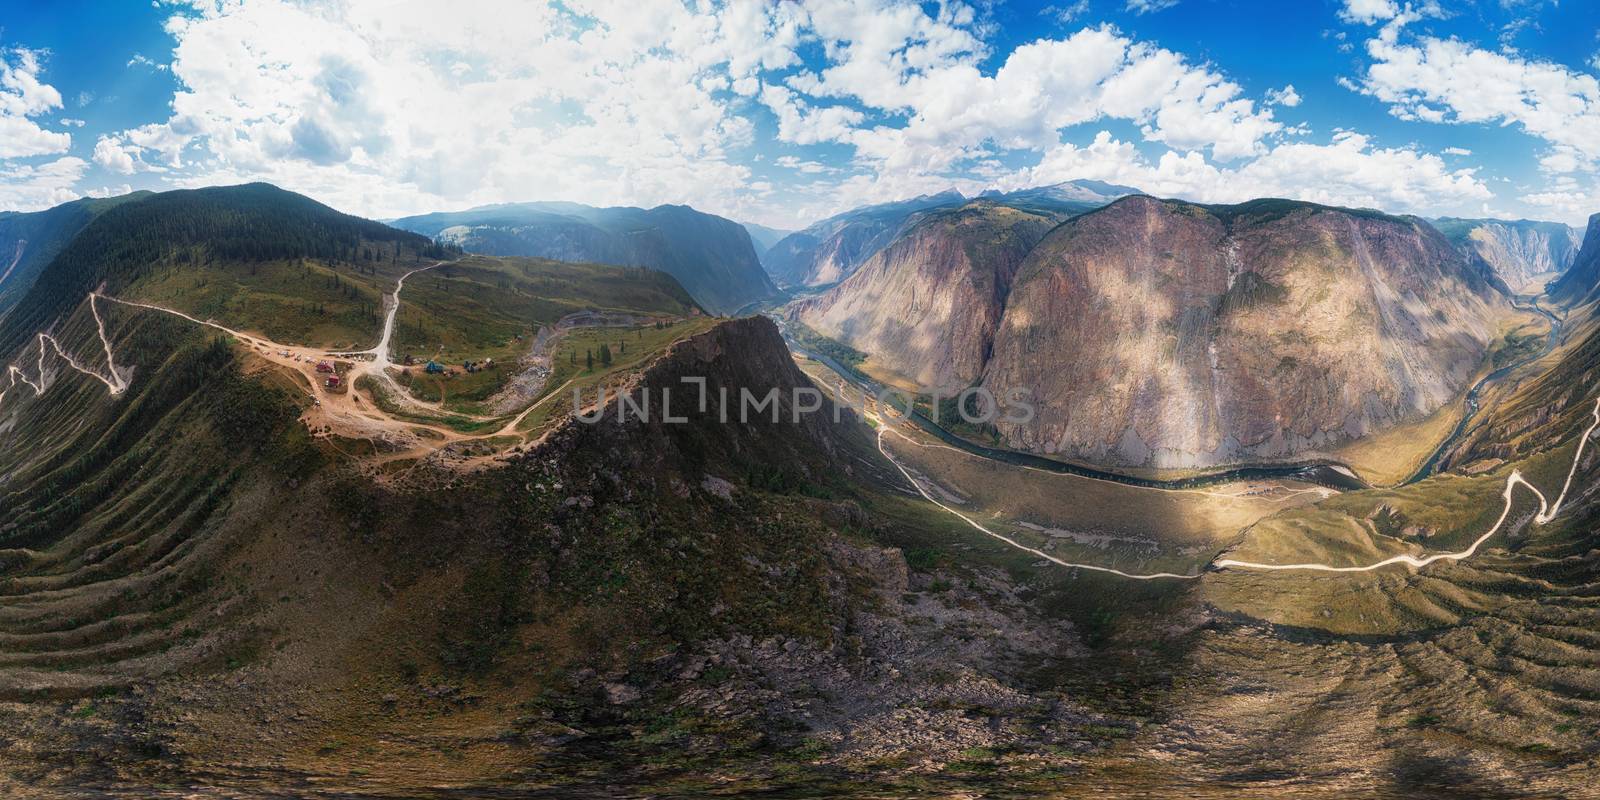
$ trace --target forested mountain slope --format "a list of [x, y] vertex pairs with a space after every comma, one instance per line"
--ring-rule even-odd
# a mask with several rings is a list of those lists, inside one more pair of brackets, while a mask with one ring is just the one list
[[33, 283], [39, 273], [83, 227], [98, 214], [123, 203], [144, 198], [149, 192], [138, 192], [127, 195], [103, 199], [86, 198], [69, 202], [44, 211], [25, 213], [0, 213], [0, 313], [19, 302]]

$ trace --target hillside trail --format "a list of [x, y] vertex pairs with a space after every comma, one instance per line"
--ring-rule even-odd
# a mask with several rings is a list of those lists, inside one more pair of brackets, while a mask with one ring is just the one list
[[[450, 461], [455, 468], [466, 470], [489, 466], [500, 461], [513, 449], [525, 449], [543, 438], [530, 439], [519, 428], [527, 418], [563, 392], [575, 378], [535, 398], [513, 416], [487, 416], [444, 410], [441, 404], [418, 401], [396, 382], [389, 370], [395, 367], [391, 355], [394, 329], [406, 278], [444, 263], [438, 262], [406, 272], [397, 281], [395, 291], [386, 297], [384, 323], [377, 345], [367, 350], [334, 352], [319, 348], [285, 344], [159, 305], [91, 294], [91, 305], [95, 298], [170, 315], [226, 333], [251, 349], [256, 356], [287, 370], [305, 384], [301, 388], [316, 403], [302, 415], [302, 421], [323, 439], [338, 436], [384, 444], [384, 453], [366, 458], [374, 467], [409, 459], [419, 462], [448, 449], [452, 445], [510, 438], [520, 439], [515, 445], [491, 453], [456, 457]], [[507, 419], [501, 426], [486, 432], [468, 433], [391, 414], [363, 397], [355, 386], [360, 377], [371, 377], [388, 391], [388, 395], [415, 409], [448, 414], [469, 420], [483, 422]], [[325, 359], [347, 360], [351, 365], [344, 377], [345, 392], [329, 391], [315, 365]], [[583, 326], [564, 317], [554, 340], [571, 328]], [[101, 325], [101, 337], [109, 360], [111, 350]]]
[[407, 272], [397, 280], [395, 291], [384, 296], [385, 316], [378, 343], [372, 348], [365, 350], [328, 353], [328, 357], [352, 360], [357, 365], [349, 372], [349, 380], [352, 384], [361, 376], [369, 377], [382, 386], [384, 393], [391, 401], [415, 411], [427, 413], [445, 413], [478, 422], [491, 420], [498, 417], [445, 410], [442, 397], [438, 402], [423, 401], [415, 397], [393, 377], [389, 370], [396, 366], [391, 359], [391, 343], [398, 313], [401, 307], [400, 296], [406, 280], [415, 274], [439, 267], [446, 262], [439, 261]]
[[[295, 375], [302, 391], [316, 402], [302, 414], [302, 421], [318, 435], [368, 440], [383, 445], [384, 453], [374, 461], [379, 464], [407, 458], [424, 458], [453, 444], [522, 435], [517, 429], [526, 417], [561, 390], [547, 394], [492, 431], [468, 434], [449, 427], [408, 419], [385, 411], [354, 388], [359, 378], [370, 377], [389, 389], [391, 397], [411, 399], [413, 407], [442, 412], [436, 405], [415, 401], [394, 379], [387, 369], [394, 366], [389, 353], [404, 279], [438, 264], [410, 271], [397, 282], [396, 290], [387, 299], [384, 326], [377, 345], [367, 350], [335, 352], [326, 349], [281, 343], [256, 334], [241, 331], [164, 306], [94, 293], [90, 297], [169, 315], [225, 333], [251, 350], [254, 355]], [[334, 391], [325, 386], [326, 375], [317, 371], [317, 363], [331, 359], [346, 360], [351, 365], [343, 377], [344, 391]], [[504, 418], [450, 412], [443, 412], [475, 421], [490, 421]], [[102, 329], [102, 343], [110, 350]]]
[[91, 293], [87, 299], [106, 358], [107, 376], [85, 366], [67, 352], [53, 335], [43, 332], [36, 333], [36, 343], [39, 351], [37, 358], [32, 365], [35, 371], [33, 378], [29, 378], [25, 368], [27, 364], [16, 361], [6, 367], [4, 379], [10, 382], [0, 392], [0, 406], [7, 394], [21, 384], [32, 390], [35, 396], [42, 396], [49, 386], [50, 380], [46, 361], [51, 352], [69, 368], [99, 381], [105, 385], [110, 395], [115, 396], [126, 390], [128, 383], [116, 366], [112, 349], [96, 304], [96, 294]]
[[[1232, 559], [1216, 559], [1208, 566], [1208, 570], [1235, 569], [1274, 571], [1313, 571], [1337, 573], [1357, 573], [1374, 571], [1393, 565], [1404, 564], [1414, 568], [1421, 568], [1440, 561], [1460, 561], [1472, 557], [1482, 545], [1500, 531], [1509, 516], [1517, 487], [1524, 487], [1538, 498], [1539, 508], [1533, 519], [1535, 524], [1545, 525], [1557, 516], [1565, 500], [1588, 442], [1600, 423], [1600, 398], [1596, 398], [1591, 414], [1593, 421], [1580, 437], [1566, 479], [1554, 502], [1548, 502], [1544, 494], [1514, 469], [1508, 476], [1502, 493], [1503, 507], [1497, 520], [1464, 550], [1420, 556], [1402, 554], [1361, 566], [1337, 566], [1320, 563], [1273, 564]], [[880, 453], [894, 465], [923, 498], [977, 530], [1016, 549], [1065, 567], [1095, 571], [1133, 580], [1196, 579], [1205, 573], [1181, 574], [1167, 572], [1133, 573], [1093, 564], [1069, 562], [1024, 544], [988, 528], [935, 498], [909, 471], [888, 453], [884, 446], [884, 435], [890, 432], [907, 439], [882, 418], [874, 417], [878, 422], [877, 446]]]

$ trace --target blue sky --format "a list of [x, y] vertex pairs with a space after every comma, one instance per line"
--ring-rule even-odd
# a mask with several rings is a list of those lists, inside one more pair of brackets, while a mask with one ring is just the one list
[[87, 194], [267, 180], [356, 213], [379, 217], [513, 200], [562, 199], [599, 204], [685, 203], [743, 220], [794, 228], [845, 208], [954, 187], [968, 193], [1089, 177], [1211, 203], [1271, 195], [1421, 214], [1544, 218], [1578, 223], [1600, 209], [1600, 7], [1580, 0], [1056, 0], [1052, 3], [694, 2], [659, 0], [560, 3], [236, 0], [150, 3], [6, 3], [0, 14], [0, 209], [37, 209]]

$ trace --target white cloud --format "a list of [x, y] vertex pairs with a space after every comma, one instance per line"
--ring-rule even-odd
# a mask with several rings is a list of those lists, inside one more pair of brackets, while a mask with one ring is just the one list
[[503, 3], [463, 0], [443, 9], [435, 3], [353, 2], [323, 7], [282, 0], [243, 0], [173, 16], [167, 27], [177, 42], [169, 65], [180, 87], [167, 120], [115, 133], [96, 144], [96, 162], [116, 172], [170, 169], [173, 183], [205, 183], [242, 178], [270, 180], [353, 210], [382, 215], [471, 203], [542, 197], [637, 203], [693, 200], [716, 211], [738, 211], [750, 171], [727, 155], [753, 139], [753, 124], [734, 109], [734, 94], [756, 94], [760, 71], [794, 64], [798, 7], [737, 2], [711, 16], [677, 3], [518, 5], [514, 17]]
[[8, 164], [0, 161], [0, 209], [28, 211], [46, 208], [75, 199], [81, 194], [75, 188], [89, 166], [83, 159], [68, 156], [38, 165]]
[[1070, 23], [1089, 11], [1089, 0], [1076, 0], [1076, 2], [1065, 2], [1058, 5], [1050, 5], [1041, 10], [1042, 15], [1050, 17], [1063, 24]]
[[1286, 107], [1297, 107], [1303, 100], [1291, 83], [1280, 90], [1269, 90], [1265, 96], [1265, 103], [1269, 105], [1276, 105]]
[[[1390, 149], [1351, 131], [1312, 145], [1304, 121], [1277, 118], [1302, 102], [1295, 86], [1249, 91], [1218, 66], [1144, 42], [1108, 25], [1060, 33], [995, 53], [990, 19], [963, 2], [915, 3], [898, 0], [762, 0], [527, 3], [510, 8], [495, 0], [455, 0], [446, 8], [424, 0], [349, 0], [331, 5], [280, 0], [200, 0], [167, 23], [176, 48], [145, 61], [166, 61], [178, 89], [165, 118], [98, 137], [91, 159], [111, 175], [154, 173], [175, 187], [265, 179], [361, 214], [384, 216], [507, 200], [568, 199], [600, 204], [687, 203], [736, 218], [791, 225], [859, 204], [1004, 181], [1099, 177], [1166, 194], [1225, 202], [1265, 194], [1433, 213], [1483, 201], [1488, 191], [1475, 174], [1410, 147]], [[1407, 83], [1399, 68], [1344, 84], [1361, 93], [1391, 92], [1386, 102], [1412, 118], [1467, 122], [1468, 113]], [[1382, 0], [1346, 0], [1340, 15], [1369, 24], [1389, 21], [1377, 37], [1400, 64], [1405, 48], [1419, 50], [1422, 76], [1434, 77], [1429, 51], [1399, 33], [1423, 12]], [[1044, 12], [1064, 21], [1089, 13], [1087, 2], [1062, 0]], [[1074, 146], [1100, 127], [1137, 132]], [[778, 187], [754, 179], [757, 162], [778, 168], [762, 174]], [[1553, 143], [1546, 169], [1565, 166]], [[1170, 3], [1127, 3], [1135, 12]]]
[[1360, 85], [1361, 91], [1390, 105], [1390, 112], [1401, 118], [1439, 123], [1516, 125], [1529, 134], [1590, 162], [1600, 157], [1600, 79], [1550, 62], [1525, 59], [1515, 54], [1489, 51], [1460, 40], [1422, 36], [1404, 40], [1404, 16], [1386, 26], [1366, 47], [1372, 60]]
[[68, 133], [44, 130], [33, 118], [62, 106], [61, 96], [56, 89], [40, 80], [40, 53], [25, 48], [14, 47], [0, 50], [0, 159], [6, 159], [62, 153], [70, 147], [71, 137]]
[[[922, 67], [894, 58], [850, 56], [844, 65], [788, 82], [793, 91], [780, 95], [787, 106], [773, 109], [789, 126], [780, 126], [780, 139], [797, 143], [833, 140], [854, 146], [858, 157], [881, 171], [943, 171], [960, 160], [984, 154], [992, 147], [1042, 149], [1055, 143], [1059, 129], [1107, 117], [1136, 122], [1146, 139], [1183, 150], [1209, 149], [1215, 158], [1228, 160], [1252, 156], [1264, 150], [1263, 139], [1284, 129], [1268, 110], [1243, 97], [1243, 88], [1207, 67], [1192, 65], [1177, 53], [1128, 39], [1107, 26], [1082, 30], [1063, 40], [1037, 40], [1015, 48], [991, 75], [975, 66], [980, 50], [955, 36], [942, 37], [945, 45], [930, 51]], [[807, 96], [843, 100], [902, 120], [862, 126], [848, 119], [809, 120]], [[827, 44], [849, 54], [861, 45], [852, 42]]]
[[1442, 209], [1464, 210], [1493, 196], [1471, 169], [1450, 169], [1439, 157], [1407, 148], [1376, 148], [1368, 137], [1348, 131], [1336, 134], [1328, 144], [1288, 143], [1276, 146], [1262, 156], [1236, 168], [1219, 168], [1197, 154], [1168, 152], [1152, 163], [1132, 144], [1103, 131], [1086, 147], [1063, 143], [1045, 155], [1037, 166], [1020, 172], [1002, 183], [1005, 189], [1085, 178], [1131, 185], [1156, 195], [1182, 197], [1205, 202], [1232, 203], [1260, 197], [1283, 197], [1340, 206], [1371, 207], [1400, 212], [1435, 213]]
[[1357, 24], [1371, 24], [1381, 21], [1392, 19], [1400, 14], [1400, 8], [1394, 0], [1344, 0], [1344, 6], [1339, 13], [1342, 20]]
[[141, 53], [136, 52], [129, 60], [126, 65], [128, 67], [147, 67], [158, 70], [168, 70], [170, 65], [159, 63]]
[[1563, 219], [1570, 224], [1581, 225], [1593, 214], [1600, 211], [1600, 188], [1592, 187], [1586, 190], [1575, 186], [1564, 189], [1538, 192], [1526, 195], [1522, 198], [1524, 202], [1534, 207], [1546, 210], [1550, 215]]
[[1453, 147], [1446, 147], [1442, 152], [1447, 155], [1460, 156], [1470, 156], [1473, 152], [1469, 149], [1451, 146]]
[[86, 190], [85, 194], [90, 197], [102, 198], [119, 196], [127, 194], [133, 191], [132, 187], [128, 184], [124, 183], [116, 186], [102, 186]]
[[1587, 158], [1575, 148], [1563, 145], [1559, 145], [1540, 158], [1540, 167], [1543, 172], [1556, 175], [1563, 175], [1576, 172], [1589, 166], [1592, 162], [1592, 158]]
[[840, 105], [825, 107], [810, 106], [797, 99], [796, 93], [780, 85], [766, 85], [760, 95], [762, 101], [777, 118], [779, 125], [778, 135], [781, 140], [802, 145], [833, 141], [848, 141], [858, 125], [865, 119], [865, 114], [858, 110]]
[[93, 153], [93, 162], [108, 170], [121, 174], [130, 175], [136, 171], [136, 156], [139, 148], [126, 146], [120, 137], [102, 136], [97, 141]]
[[1141, 15], [1164, 10], [1176, 6], [1180, 0], [1126, 0], [1126, 11]]
[[819, 162], [802, 159], [794, 156], [783, 156], [776, 159], [775, 163], [781, 167], [809, 174], [819, 174], [833, 171], [831, 168]]
[[[362, 213], [381, 215], [533, 197], [619, 203], [691, 202], [710, 211], [745, 217], [793, 213], [792, 207], [748, 191], [751, 173], [742, 150], [756, 141], [755, 110], [774, 115], [778, 141], [796, 145], [844, 145], [880, 189], [950, 181], [941, 174], [1000, 149], [1054, 147], [1060, 128], [1106, 118], [1131, 121], [1153, 142], [1227, 161], [1257, 156], [1285, 127], [1217, 70], [1103, 27], [1018, 46], [990, 73], [978, 67], [991, 54], [975, 10], [959, 1], [932, 7], [886, 0], [791, 2], [736, 0], [725, 5], [582, 2], [519, 5], [513, 20], [501, 2], [461, 0], [444, 12], [435, 3], [358, 0], [325, 6], [282, 0], [237, 0], [175, 15], [166, 27], [178, 44], [167, 61], [179, 86], [168, 119], [108, 134], [95, 144], [94, 162], [118, 175], [165, 169], [176, 185], [251, 179], [272, 181]], [[820, 48], [823, 60], [803, 67], [799, 48]]]

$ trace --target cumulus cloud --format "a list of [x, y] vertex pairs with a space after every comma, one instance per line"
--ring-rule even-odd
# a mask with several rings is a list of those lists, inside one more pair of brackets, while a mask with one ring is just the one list
[[179, 85], [167, 120], [115, 133], [97, 142], [95, 162], [120, 174], [151, 169], [182, 169], [173, 183], [204, 183], [241, 178], [270, 180], [367, 213], [399, 213], [453, 204], [564, 196], [596, 202], [680, 201], [689, 198], [724, 211], [736, 208], [750, 173], [727, 153], [750, 142], [754, 126], [733, 108], [733, 93], [753, 94], [759, 71], [792, 65], [798, 39], [794, 7], [736, 3], [712, 16], [677, 3], [527, 5], [512, 23], [503, 4], [472, 0], [452, 4], [445, 20], [436, 4], [359, 2], [319, 7], [283, 0], [246, 0], [174, 15], [167, 27], [177, 42], [169, 66]]
[[81, 193], [75, 188], [89, 166], [83, 159], [67, 156], [38, 165], [0, 162], [0, 208], [26, 211], [46, 208], [75, 199]]
[[34, 118], [62, 106], [61, 96], [55, 88], [40, 80], [41, 57], [39, 52], [21, 47], [0, 49], [0, 159], [7, 159], [63, 153], [70, 147], [71, 137], [67, 133], [44, 130]]
[[1486, 50], [1458, 39], [1444, 39], [1428, 36], [1406, 37], [1404, 16], [1391, 23], [1366, 45], [1371, 60], [1359, 90], [1386, 103], [1397, 117], [1437, 123], [1514, 125], [1573, 156], [1592, 162], [1600, 156], [1600, 79], [1551, 62], [1526, 59], [1516, 54]]
[[[975, 43], [952, 34], [932, 38], [942, 43], [914, 61], [879, 52], [861, 56], [859, 42], [830, 43], [846, 56], [842, 65], [788, 82], [793, 91], [774, 95], [773, 112], [792, 125], [780, 128], [779, 137], [799, 144], [824, 140], [854, 145], [858, 156], [882, 170], [944, 171], [957, 161], [986, 153], [990, 147], [1041, 149], [1055, 142], [1058, 129], [1107, 117], [1135, 122], [1146, 139], [1183, 150], [1209, 150], [1212, 156], [1225, 161], [1262, 153], [1265, 138], [1284, 130], [1269, 110], [1244, 97], [1242, 88], [1211, 68], [1192, 64], [1176, 53], [1129, 39], [1108, 26], [1082, 30], [1062, 40], [1039, 40], [1017, 47], [991, 75], [976, 66], [982, 52]], [[816, 98], [842, 99], [892, 117], [892, 121], [868, 126], [835, 117], [808, 124]]]
[[1301, 103], [1302, 99], [1291, 83], [1280, 90], [1270, 90], [1266, 93], [1265, 102], [1270, 105], [1276, 105], [1286, 107], [1296, 107]]
[[1152, 163], [1132, 142], [1120, 141], [1104, 130], [1086, 147], [1063, 142], [1045, 156], [1037, 166], [1021, 171], [1004, 183], [1010, 188], [1088, 178], [1130, 185], [1159, 196], [1178, 196], [1206, 202], [1231, 203], [1259, 197], [1288, 197], [1339, 206], [1370, 207], [1402, 212], [1433, 213], [1441, 209], [1467, 210], [1493, 196], [1471, 169], [1450, 169], [1439, 157], [1409, 148], [1376, 148], [1368, 137], [1349, 131], [1337, 133], [1327, 144], [1297, 142], [1278, 145], [1262, 156], [1235, 168], [1217, 167], [1195, 153], [1166, 152]]
[[1344, 0], [1344, 4], [1340, 12], [1341, 19], [1356, 24], [1371, 24], [1381, 21], [1392, 19], [1400, 14], [1400, 8], [1394, 0]]
[[[996, 150], [1051, 148], [1061, 128], [1106, 118], [1132, 121], [1149, 141], [1227, 161], [1258, 156], [1285, 127], [1218, 70], [1102, 27], [1021, 45], [992, 70], [980, 67], [991, 54], [974, 9], [958, 1], [932, 7], [900, 2], [738, 2], [697, 7], [673, 2], [528, 4], [513, 25], [501, 4], [480, 0], [453, 3], [446, 23], [434, 4], [357, 0], [327, 7], [281, 0], [243, 0], [177, 13], [166, 26], [177, 43], [168, 64], [179, 87], [168, 119], [105, 135], [95, 144], [94, 162], [117, 175], [168, 169], [175, 184], [257, 177], [305, 191], [328, 187], [327, 201], [375, 214], [396, 214], [448, 205], [544, 197], [634, 203], [689, 201], [724, 214], [756, 213], [748, 161], [735, 153], [756, 140], [755, 110], [771, 113], [779, 141], [796, 145], [844, 145], [877, 187], [918, 185]], [[823, 58], [803, 64], [799, 52], [803, 46], [820, 47]], [[1082, 13], [1073, 3], [1056, 13]]]
[[132, 175], [136, 170], [136, 154], [139, 148], [126, 146], [121, 137], [101, 136], [97, 141], [92, 156], [94, 163], [110, 171], [125, 175]]

